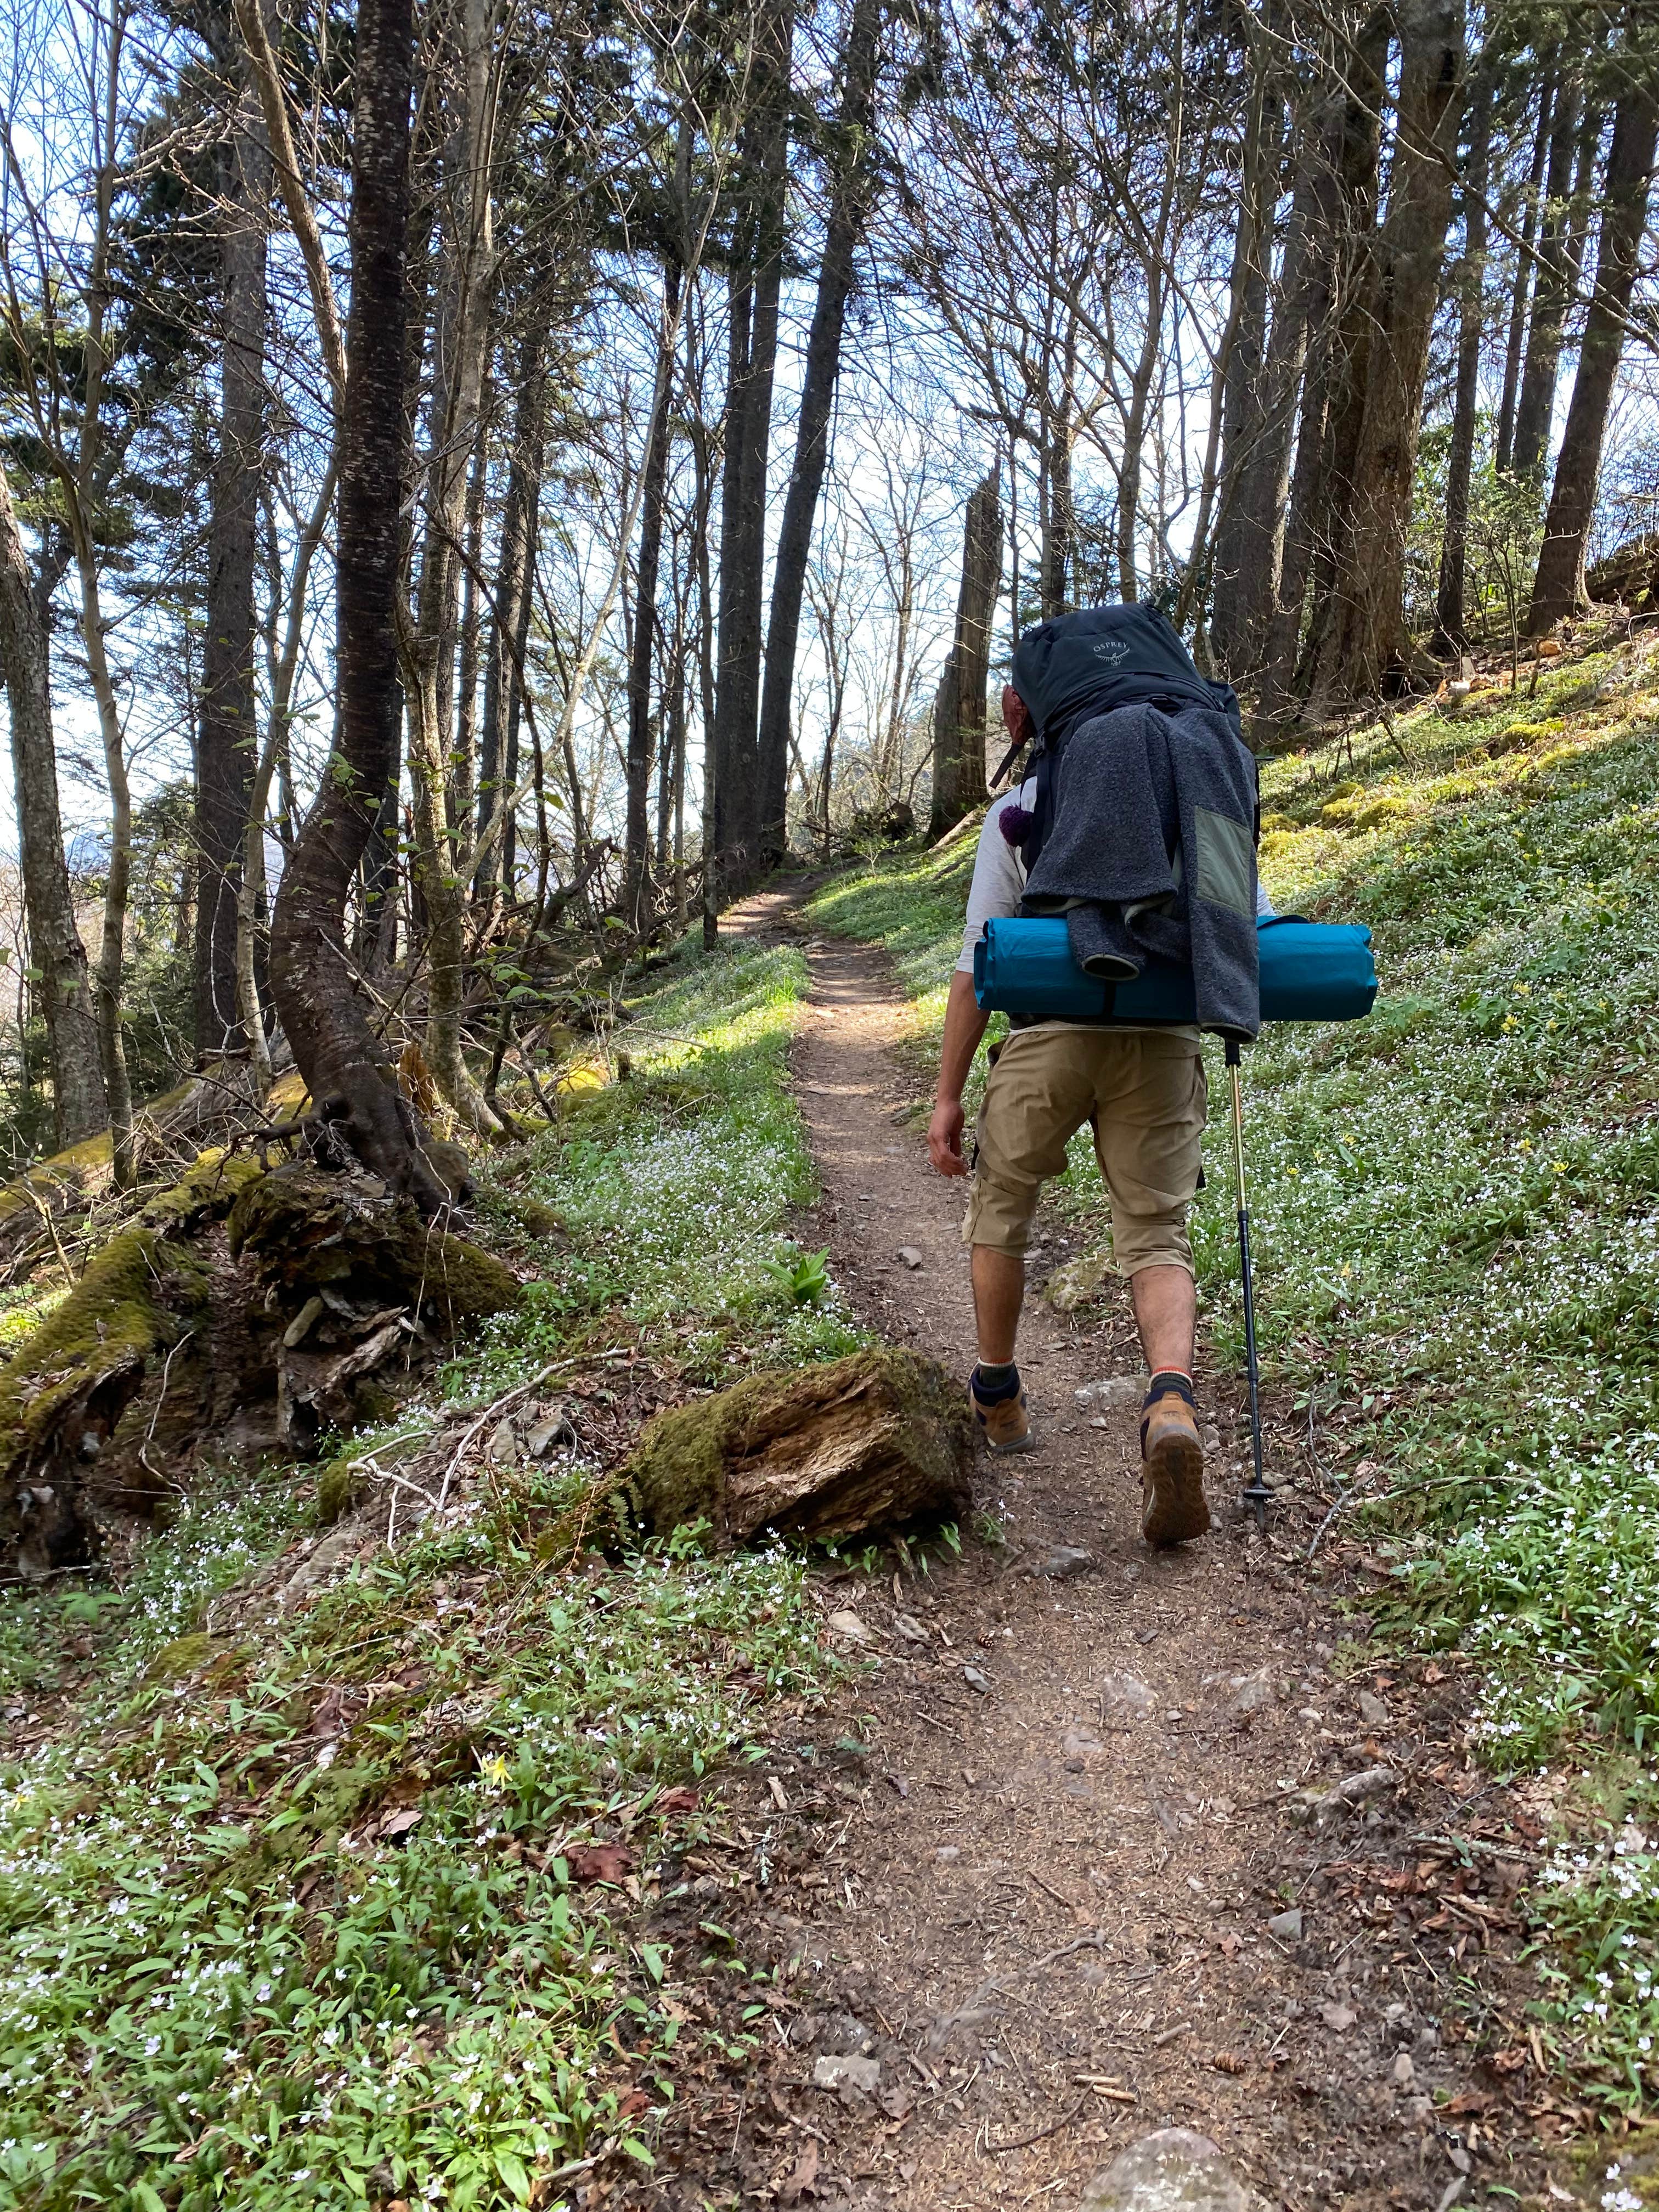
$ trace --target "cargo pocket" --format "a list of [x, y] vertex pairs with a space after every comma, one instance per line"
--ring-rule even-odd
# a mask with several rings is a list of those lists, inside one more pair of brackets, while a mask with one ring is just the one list
[[1194, 811], [1197, 891], [1200, 897], [1245, 917], [1255, 918], [1254, 845], [1249, 825], [1211, 810], [1198, 806]]

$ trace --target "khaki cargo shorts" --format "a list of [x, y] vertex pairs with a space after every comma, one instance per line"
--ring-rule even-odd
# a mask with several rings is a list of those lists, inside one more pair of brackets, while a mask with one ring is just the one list
[[963, 1241], [1016, 1256], [1024, 1254], [1042, 1182], [1064, 1170], [1069, 1139], [1087, 1121], [1092, 1122], [1096, 1152], [1109, 1198], [1115, 1268], [1126, 1278], [1149, 1266], [1175, 1264], [1193, 1272], [1186, 1214], [1198, 1185], [1208, 1093], [1200, 1048], [1190, 1036], [1047, 1024], [1011, 1032], [990, 1072], [977, 1126], [977, 1153]]

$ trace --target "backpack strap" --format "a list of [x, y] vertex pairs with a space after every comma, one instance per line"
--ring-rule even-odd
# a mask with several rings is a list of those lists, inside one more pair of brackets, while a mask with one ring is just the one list
[[1020, 753], [1030, 741], [1029, 734], [1023, 734], [1012, 744], [990, 781], [990, 791], [994, 793], [1007, 775]]
[[1020, 846], [1022, 861], [1028, 878], [1053, 827], [1055, 799], [1054, 783], [1057, 763], [1055, 747], [1044, 744], [1037, 752], [1030, 768], [1036, 785], [1030, 823]]

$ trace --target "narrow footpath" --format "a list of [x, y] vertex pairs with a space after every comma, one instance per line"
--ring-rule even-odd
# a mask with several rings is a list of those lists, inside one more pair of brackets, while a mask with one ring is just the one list
[[[1340, 1612], [1343, 1577], [1312, 1578], [1302, 1523], [1261, 1534], [1234, 1511], [1244, 1425], [1231, 1392], [1200, 1373], [1215, 1529], [1177, 1553], [1152, 1553], [1138, 1534], [1139, 1353], [1121, 1289], [1064, 1315], [1035, 1292], [1072, 1249], [1051, 1224], [1037, 1252], [1019, 1353], [1039, 1438], [1031, 1455], [981, 1464], [981, 1528], [958, 1560], [936, 1544], [920, 1575], [894, 1553], [825, 1581], [825, 1613], [849, 1656], [872, 1662], [809, 1743], [781, 1730], [774, 1756], [727, 1790], [732, 1858], [704, 1869], [696, 1909], [748, 1959], [781, 1966], [760, 2057], [695, 2100], [666, 2142], [653, 2203], [909, 2207], [917, 2212], [1084, 2202], [1085, 2183], [1138, 2136], [1174, 2125], [1212, 2137], [1248, 2196], [1194, 2198], [1204, 2205], [1448, 2209], [1546, 2187], [1535, 2143], [1548, 2093], [1528, 2042], [1492, 2051], [1530, 1989], [1510, 1905], [1528, 1859], [1524, 1817], [1465, 1761], [1454, 1684], [1369, 1661], [1362, 1624]], [[823, 1184], [817, 1219], [803, 1224], [867, 1323], [966, 1374], [973, 1353], [960, 1185], [932, 1174], [896, 1046], [909, 1017], [878, 952], [814, 938], [797, 1079]], [[787, 899], [754, 901], [750, 927], [791, 927]], [[1480, 2059], [1467, 2027], [1470, 2001], [1491, 2027]]]

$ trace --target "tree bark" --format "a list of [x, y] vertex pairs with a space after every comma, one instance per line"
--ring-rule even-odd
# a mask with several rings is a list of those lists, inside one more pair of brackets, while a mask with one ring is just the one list
[[[1231, 540], [1237, 571], [1224, 598], [1230, 614], [1224, 635], [1212, 628], [1211, 647], [1219, 672], [1242, 676], [1260, 666], [1267, 644], [1283, 559], [1297, 397], [1308, 354], [1310, 320], [1319, 292], [1326, 244], [1316, 234], [1325, 185], [1336, 155], [1340, 110], [1334, 119], [1329, 100], [1322, 100], [1304, 122], [1291, 215], [1262, 371], [1261, 398], [1254, 444], [1243, 459], [1233, 501]], [[1218, 580], [1218, 606], [1224, 604]]]
[[1403, 0], [1398, 9], [1401, 49], [1398, 124], [1388, 208], [1379, 242], [1379, 282], [1361, 432], [1355, 463], [1352, 535], [1339, 585], [1334, 670], [1336, 686], [1351, 696], [1371, 695], [1406, 657], [1403, 597], [1405, 550], [1431, 337], [1452, 203], [1464, 38], [1461, 0]]
[[[503, 779], [507, 720], [516, 702], [531, 603], [535, 518], [540, 495], [545, 395], [543, 331], [527, 329], [519, 346], [515, 375], [516, 399], [485, 668], [477, 798], [477, 841], [482, 845], [490, 816], [511, 787]], [[486, 855], [474, 878], [473, 896], [483, 902], [492, 871]], [[497, 866], [505, 878], [508, 848], [504, 842]]]
[[1531, 165], [1520, 210], [1520, 241], [1513, 286], [1495, 448], [1495, 467], [1501, 475], [1510, 468], [1515, 416], [1528, 307], [1534, 276], [1533, 249], [1540, 215], [1540, 199], [1549, 149], [1556, 81], [1553, 70], [1542, 82]]
[[880, 0], [854, 0], [843, 64], [843, 86], [831, 163], [831, 191], [817, 296], [808, 337], [793, 465], [784, 507], [774, 570], [758, 732], [759, 852], [763, 866], [776, 866], [787, 850], [786, 789], [791, 704], [807, 563], [820, 491], [828, 459], [830, 422], [839, 369], [847, 306], [854, 286], [856, 256], [867, 223], [874, 181], [872, 125], [879, 58]]
[[1254, 82], [1243, 151], [1243, 171], [1231, 274], [1233, 338], [1223, 384], [1223, 420], [1218, 518], [1211, 559], [1212, 585], [1207, 640], [1217, 669], [1241, 668], [1244, 624], [1241, 603], [1249, 528], [1242, 492], [1245, 476], [1257, 462], [1267, 416], [1263, 375], [1267, 335], [1269, 283], [1273, 246], [1273, 212], [1278, 199], [1285, 125], [1285, 102], [1266, 53], [1254, 56]]
[[1443, 531], [1437, 599], [1437, 624], [1432, 649], [1448, 655], [1462, 654], [1468, 647], [1465, 623], [1465, 577], [1470, 488], [1476, 429], [1487, 237], [1486, 197], [1489, 172], [1494, 91], [1489, 70], [1482, 69], [1474, 85], [1464, 204], [1465, 246], [1460, 279], [1460, 331], [1453, 425], [1448, 459]]
[[934, 701], [931, 836], [937, 838], [987, 799], [986, 716], [992, 625], [1000, 586], [1002, 517], [997, 472], [985, 477], [969, 497], [966, 513], [962, 574], [953, 641]]
[[751, 880], [759, 860], [761, 813], [758, 735], [764, 559], [765, 500], [785, 223], [788, 137], [787, 99], [793, 17], [793, 0], [769, 0], [757, 27], [755, 103], [744, 135], [748, 179], [730, 266], [727, 402], [721, 502], [718, 684], [715, 742], [715, 837], [722, 889], [738, 890]]
[[299, 1067], [319, 1115], [368, 1168], [434, 1212], [450, 1195], [426, 1158], [418, 1126], [398, 1091], [356, 987], [344, 945], [345, 900], [397, 757], [401, 708], [395, 605], [400, 552], [400, 510], [408, 434], [404, 398], [413, 19], [411, 0], [359, 0], [349, 236], [352, 276], [345, 397], [341, 416], [337, 581], [339, 616], [336, 735], [316, 798], [301, 830], [279, 890], [272, 928], [271, 988]]
[[1573, 158], [1579, 120], [1579, 91], [1575, 83], [1561, 82], [1552, 124], [1531, 319], [1515, 418], [1510, 465], [1517, 476], [1528, 477], [1541, 467], [1546, 456], [1557, 383], [1564, 324], [1571, 284], [1565, 251], [1571, 231]]
[[1585, 545], [1602, 458], [1602, 450], [1645, 223], [1659, 123], [1659, 102], [1644, 86], [1621, 97], [1616, 111], [1604, 189], [1595, 281], [1585, 326], [1525, 629], [1527, 636], [1536, 637], [1586, 603], [1583, 574]]
[[0, 466], [0, 674], [8, 698], [25, 910], [32, 966], [38, 971], [35, 998], [46, 1028], [52, 1085], [54, 1132], [58, 1148], [78, 1142], [106, 1127], [106, 1112], [87, 954], [76, 924], [73, 894], [61, 829], [50, 687], [50, 634], [43, 606], [33, 588], [3, 469]]
[[651, 688], [658, 590], [670, 447], [671, 421], [682, 272], [672, 252], [664, 261], [664, 296], [651, 418], [647, 438], [629, 681], [629, 729], [625, 769], [625, 824], [623, 916], [628, 927], [638, 933], [647, 927], [651, 905], [649, 795], [653, 748]]
[[270, 191], [271, 163], [254, 91], [244, 86], [227, 155], [220, 260], [222, 275], [221, 415], [209, 539], [209, 574], [198, 735], [195, 830], [197, 869], [194, 963], [195, 1040], [198, 1057], [210, 1058], [248, 1049], [237, 991], [237, 893], [257, 754], [255, 576], [265, 417], [266, 210]]
[[[1381, 135], [1379, 120], [1391, 32], [1389, 16], [1379, 8], [1366, 20], [1347, 56], [1340, 155], [1333, 189], [1323, 296], [1316, 301], [1316, 341], [1300, 425], [1280, 605], [1272, 634], [1263, 691], [1264, 711], [1279, 712], [1293, 694], [1303, 667], [1316, 659], [1331, 613], [1331, 588], [1351, 512], [1352, 477], [1371, 342]], [[1312, 602], [1305, 651], [1301, 649], [1302, 611], [1311, 588]]]
[[465, 1067], [461, 1034], [465, 951], [465, 888], [471, 875], [470, 819], [455, 819], [449, 806], [447, 641], [453, 638], [459, 564], [456, 559], [483, 384], [495, 264], [491, 203], [490, 27], [483, 0], [464, 0], [454, 19], [453, 61], [459, 96], [446, 154], [444, 282], [435, 341], [425, 489], [426, 522], [408, 678], [410, 708], [409, 741], [415, 881], [424, 905], [428, 975], [426, 1056], [439, 1089], [462, 1119], [478, 1133], [498, 1134], [501, 1126]]

